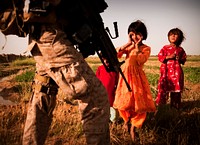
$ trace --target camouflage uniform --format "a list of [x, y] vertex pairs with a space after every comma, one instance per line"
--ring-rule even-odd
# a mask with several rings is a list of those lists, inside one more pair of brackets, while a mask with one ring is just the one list
[[72, 44], [67, 38], [66, 34], [61, 30], [53, 26], [45, 26], [45, 25], [41, 27], [41, 36], [38, 41], [33, 41], [29, 44], [29, 48], [36, 62], [36, 73], [33, 86], [33, 94], [30, 100], [30, 104], [29, 109], [27, 114], [27, 118], [24, 131], [23, 140], [24, 145], [43, 145], [47, 136], [48, 130], [52, 121], [52, 111], [54, 110], [56, 103], [56, 99], [57, 89], [61, 88], [64, 93], [65, 93], [67, 98], [72, 99], [77, 99], [79, 103], [79, 107], [83, 126], [83, 130], [86, 137], [86, 141], [88, 145], [110, 145], [109, 122], [109, 104], [107, 94], [105, 89], [101, 83], [96, 77], [93, 71], [88, 65], [80, 53], [76, 50]]

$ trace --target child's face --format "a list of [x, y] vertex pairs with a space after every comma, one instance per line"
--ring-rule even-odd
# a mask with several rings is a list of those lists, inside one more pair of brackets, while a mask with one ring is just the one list
[[178, 39], [178, 35], [176, 34], [170, 34], [169, 37], [169, 42], [171, 43], [175, 43]]
[[143, 37], [141, 33], [138, 33], [130, 32], [130, 35], [129, 33], [131, 40], [135, 43], [140, 42], [141, 41]]

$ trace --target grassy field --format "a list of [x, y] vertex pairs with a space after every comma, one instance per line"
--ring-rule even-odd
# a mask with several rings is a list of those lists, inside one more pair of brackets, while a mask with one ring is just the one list
[[[133, 144], [156, 145], [200, 145], [200, 68], [200, 56], [188, 56], [187, 62], [183, 67], [185, 75], [185, 87], [182, 99], [182, 109], [178, 111], [177, 109], [170, 108], [168, 104], [159, 108], [157, 113], [148, 113], [147, 118], [143, 126], [140, 130], [137, 130], [137, 134], [140, 139]], [[34, 76], [35, 66], [35, 61], [31, 58], [18, 60], [8, 64], [0, 64], [0, 96], [5, 100], [11, 101], [13, 103], [0, 105], [0, 145], [20, 145], [22, 141], [22, 136], [27, 110], [29, 98], [31, 94], [31, 82]], [[45, 145], [84, 145], [85, 141], [81, 126], [79, 113], [78, 112], [78, 107], [76, 101], [66, 103], [63, 99], [64, 95], [59, 90], [56, 109], [55, 107], [53, 120]], [[159, 76], [159, 68], [160, 64], [158, 61], [156, 56], [151, 56], [145, 65], [144, 70], [148, 78], [154, 99], [155, 99], [157, 91], [157, 83]], [[124, 134], [122, 127], [123, 123], [120, 118], [117, 124], [110, 124], [111, 145], [130, 145], [131, 142], [129, 134]], [[101, 63], [97, 57], [90, 57], [86, 59], [94, 72]]]

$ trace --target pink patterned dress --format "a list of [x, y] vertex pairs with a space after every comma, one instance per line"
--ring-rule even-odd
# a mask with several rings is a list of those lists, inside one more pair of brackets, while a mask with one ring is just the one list
[[[184, 74], [181, 65], [182, 64], [183, 66], [186, 61], [186, 54], [183, 48], [181, 47], [176, 47], [169, 45], [165, 45], [160, 51], [158, 55], [158, 59], [161, 63], [160, 70], [160, 78], [158, 84], [158, 92], [156, 100], [157, 105], [158, 104], [165, 104], [167, 99], [167, 93], [170, 92], [180, 92], [183, 90], [184, 84]], [[166, 60], [166, 56], [173, 54], [174, 52], [178, 58], [179, 59], [176, 59]]]

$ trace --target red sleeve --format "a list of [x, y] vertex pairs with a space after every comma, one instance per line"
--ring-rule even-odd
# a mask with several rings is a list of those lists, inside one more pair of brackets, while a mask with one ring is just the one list
[[166, 59], [165, 47], [163, 47], [158, 54], [158, 60], [163, 63], [164, 63], [164, 62]]
[[96, 77], [99, 78], [100, 76], [100, 66], [99, 66], [96, 71]]
[[184, 64], [183, 65], [185, 64], [187, 55], [186, 54], [183, 48], [181, 48], [181, 55], [179, 59], [180, 64]]
[[120, 58], [124, 55], [122, 54], [127, 54], [128, 52], [129, 47], [127, 47], [123, 50], [120, 50], [120, 48], [117, 49], [118, 54], [117, 52], [117, 57]]

